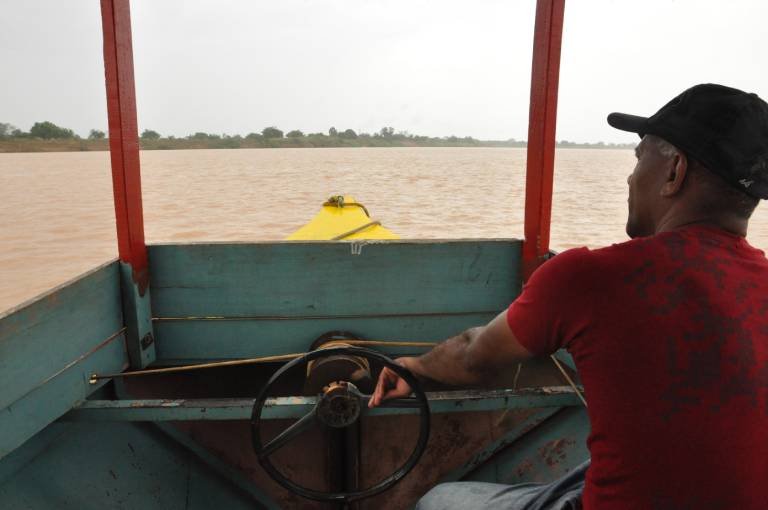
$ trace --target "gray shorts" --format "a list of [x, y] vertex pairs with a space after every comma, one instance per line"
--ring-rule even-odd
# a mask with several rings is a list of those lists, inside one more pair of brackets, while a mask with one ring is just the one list
[[589, 460], [562, 477], [548, 484], [540, 484], [528, 483], [513, 485], [479, 482], [457, 482], [440, 484], [432, 489], [417, 503], [416, 510], [482, 509], [527, 510], [582, 510], [581, 497], [586, 472], [590, 464]]

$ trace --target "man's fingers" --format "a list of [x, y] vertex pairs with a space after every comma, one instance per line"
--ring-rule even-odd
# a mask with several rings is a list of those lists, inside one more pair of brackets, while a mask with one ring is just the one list
[[402, 398], [410, 396], [412, 389], [409, 384], [396, 373], [390, 369], [385, 367], [382, 371], [377, 382], [376, 387], [367, 406], [371, 408], [381, 405], [382, 401], [395, 398]]
[[369, 402], [369, 407], [374, 407], [379, 405], [383, 396], [385, 392], [387, 383], [390, 376], [391, 371], [388, 367], [384, 367], [381, 372], [377, 382], [376, 387], [372, 396]]
[[411, 388], [407, 384], [403, 382], [403, 385], [399, 384], [394, 388], [393, 388], [388, 391], [383, 395], [382, 400], [387, 400], [395, 398], [404, 398], [409, 397], [412, 392]]
[[[385, 366], [381, 371], [375, 388], [368, 403], [368, 407], [372, 408], [380, 405], [382, 401], [386, 399], [408, 397], [412, 392], [412, 387], [394, 371]], [[402, 366], [407, 367], [407, 362], [412, 358], [399, 358], [395, 361]]]
[[382, 401], [392, 397], [390, 395], [393, 391], [398, 392], [403, 390], [398, 390], [401, 384], [407, 386], [407, 383], [401, 379], [399, 375], [385, 366], [382, 370], [372, 397], [369, 402], [369, 407], [375, 407], [381, 404]]

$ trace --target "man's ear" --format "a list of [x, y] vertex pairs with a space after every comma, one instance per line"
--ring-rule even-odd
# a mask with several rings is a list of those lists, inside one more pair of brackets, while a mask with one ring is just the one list
[[687, 174], [688, 166], [688, 161], [685, 154], [678, 152], [671, 160], [667, 169], [667, 173], [666, 180], [660, 190], [660, 195], [666, 197], [670, 197], [679, 193], [682, 189]]

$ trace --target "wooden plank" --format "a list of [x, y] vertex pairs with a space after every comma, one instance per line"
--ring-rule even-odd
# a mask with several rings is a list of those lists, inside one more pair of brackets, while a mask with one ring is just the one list
[[[364, 338], [375, 340], [438, 341], [457, 334], [470, 327], [487, 323], [498, 311], [491, 313], [448, 315], [365, 318], [316, 318], [304, 320], [180, 321], [161, 321], [155, 323], [155, 330], [158, 337], [157, 355], [159, 364], [169, 365], [218, 360], [258, 357], [303, 352], [308, 351], [313, 341], [325, 332], [342, 330], [360, 335]], [[386, 348], [375, 348], [391, 356], [424, 351], [418, 348], [408, 347]]]
[[[91, 400], [83, 402], [63, 418], [68, 421], [193, 421], [250, 420], [254, 399], [165, 399], [141, 400], [127, 399], [123, 400]], [[528, 408], [559, 408], [565, 406], [580, 406], [580, 401], [571, 387], [554, 387], [511, 390], [427, 392], [431, 414], [462, 412], [471, 412]], [[317, 402], [316, 397], [277, 397], [267, 399], [262, 414], [263, 419], [299, 418], [307, 414]], [[363, 410], [365, 416], [416, 414], [420, 411], [416, 408], [399, 408], [382, 407]]]
[[105, 344], [77, 363], [55, 375], [45, 384], [39, 386], [20, 399], [0, 411], [0, 459], [21, 445], [84, 399], [103, 384], [91, 385], [88, 380], [93, 372], [122, 371], [127, 365], [127, 357], [124, 344], [124, 336], [120, 335]]
[[158, 317], [220, 316], [244, 317], [270, 315], [314, 316], [348, 314], [448, 313], [498, 310], [509, 304], [518, 293], [520, 279], [518, 274], [520, 242], [509, 240], [460, 240], [431, 242], [292, 242], [253, 244], [198, 244], [149, 246], [153, 316]]
[[50, 292], [20, 308], [11, 311], [0, 319], [0, 409], [4, 408], [42, 384], [55, 374], [104, 341], [123, 327], [122, 320], [117, 262], [110, 262]]

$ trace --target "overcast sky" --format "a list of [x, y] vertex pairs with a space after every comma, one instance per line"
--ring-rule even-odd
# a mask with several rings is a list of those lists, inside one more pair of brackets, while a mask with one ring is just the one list
[[[330, 126], [373, 132], [384, 126], [430, 136], [471, 136], [484, 139], [526, 139], [535, 0], [208, 0], [132, 0], [132, 16], [139, 127], [178, 137], [197, 131], [245, 135], [271, 125], [308, 132], [327, 131]], [[611, 110], [650, 115], [677, 93], [698, 82], [714, 82], [742, 88], [768, 98], [768, 67], [764, 64], [768, 47], [768, 1], [635, 0], [568, 0], [565, 15], [557, 138], [578, 141], [635, 142], [635, 136], [613, 130], [604, 121]], [[49, 120], [86, 136], [91, 128], [107, 129], [99, 1], [93, 0], [0, 0], [0, 120], [28, 130], [35, 121]]]

